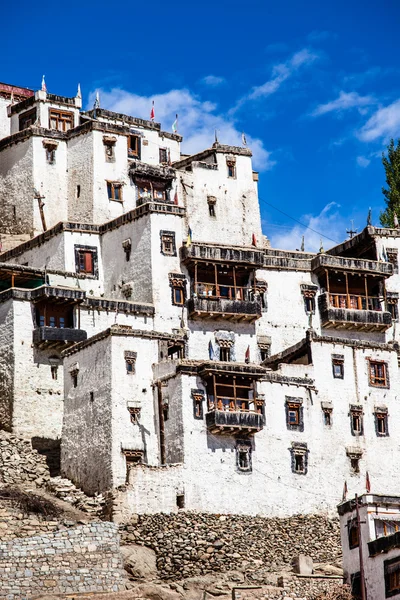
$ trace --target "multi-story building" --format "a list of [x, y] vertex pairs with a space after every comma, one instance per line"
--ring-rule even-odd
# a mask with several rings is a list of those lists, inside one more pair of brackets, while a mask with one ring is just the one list
[[8, 106], [0, 148], [1, 231], [33, 236], [0, 255], [0, 425], [29, 438], [62, 439], [62, 472], [89, 493], [114, 490], [116, 520], [135, 512], [173, 511], [182, 508], [214, 512], [277, 515], [334, 510], [346, 479], [351, 492], [359, 490], [366, 468], [377, 484], [399, 494], [392, 465], [398, 456], [397, 436], [400, 429], [400, 409], [398, 405], [398, 315], [400, 230], [366, 227], [362, 233], [324, 253], [274, 250], [262, 233], [257, 191], [258, 174], [252, 170], [250, 149], [219, 144], [189, 157], [180, 153], [181, 136], [164, 132], [157, 123], [103, 110], [82, 111], [80, 93], [73, 99], [40, 92]]
[[358, 498], [345, 501], [338, 506], [340, 521], [344, 574], [346, 582], [350, 584], [355, 598], [362, 598], [362, 586], [366, 592], [365, 598], [373, 600], [385, 600], [386, 598], [399, 597], [400, 593], [400, 496], [367, 493]]

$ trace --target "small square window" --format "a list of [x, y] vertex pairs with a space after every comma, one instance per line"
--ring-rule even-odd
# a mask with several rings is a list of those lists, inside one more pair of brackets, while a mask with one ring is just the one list
[[203, 390], [199, 389], [192, 389], [193, 406], [194, 414], [194, 418], [197, 419], [203, 419], [203, 412], [204, 394]]
[[306, 475], [308, 470], [308, 453], [307, 444], [302, 442], [292, 442], [292, 445], [290, 449], [291, 455], [291, 464], [292, 472], [296, 474], [302, 475]]
[[58, 367], [52, 365], [51, 368], [51, 373], [53, 381], [58, 379]]
[[92, 248], [75, 246], [75, 254], [76, 272], [91, 275], [96, 275], [97, 259], [97, 248]]
[[374, 361], [369, 359], [369, 382], [370, 386], [388, 388], [389, 386], [388, 370], [386, 362], [381, 361]]
[[115, 148], [114, 144], [108, 143], [106, 143], [104, 144], [105, 148], [105, 156], [106, 162], [114, 162], [115, 160]]
[[351, 468], [353, 473], [358, 474], [360, 471], [359, 463], [360, 459], [358, 458], [351, 458], [350, 460]]
[[308, 296], [304, 296], [305, 313], [309, 314], [315, 314], [315, 296], [313, 295], [314, 296], [306, 295]]
[[124, 354], [126, 370], [127, 374], [131, 375], [135, 373], [135, 369], [137, 356], [137, 352], [127, 351], [125, 351]]
[[174, 232], [170, 232], [160, 231], [161, 247], [161, 254], [168, 256], [176, 256], [175, 234]]
[[229, 362], [231, 361], [231, 348], [229, 347], [220, 347], [220, 361]]
[[72, 384], [75, 389], [78, 385], [78, 371], [75, 370], [70, 372], [71, 376], [72, 382]]
[[399, 319], [398, 302], [398, 298], [396, 297], [388, 297], [386, 302], [387, 306], [387, 311], [390, 312], [392, 319], [396, 321]]
[[109, 182], [108, 180], [107, 185], [107, 189], [108, 199], [111, 201], [121, 202], [123, 201], [122, 196], [122, 184], [119, 182]]
[[294, 469], [296, 473], [304, 473], [305, 469], [304, 455], [299, 454], [295, 454], [294, 457], [295, 464]]
[[286, 416], [287, 428], [293, 430], [302, 431], [304, 430], [303, 413], [302, 400], [293, 398], [293, 399], [286, 398]]
[[57, 109], [49, 109], [49, 129], [65, 132], [69, 130], [74, 127], [74, 115], [72, 112], [56, 110]]

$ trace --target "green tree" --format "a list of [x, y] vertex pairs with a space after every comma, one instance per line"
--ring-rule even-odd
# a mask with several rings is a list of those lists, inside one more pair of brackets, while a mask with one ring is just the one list
[[382, 192], [385, 197], [386, 208], [380, 215], [380, 221], [382, 226], [387, 227], [394, 227], [394, 215], [396, 214], [399, 221], [400, 221], [400, 139], [399, 139], [396, 146], [393, 138], [391, 140], [387, 148], [387, 156], [382, 152], [382, 162], [385, 170], [387, 187], [388, 188], [382, 187]]

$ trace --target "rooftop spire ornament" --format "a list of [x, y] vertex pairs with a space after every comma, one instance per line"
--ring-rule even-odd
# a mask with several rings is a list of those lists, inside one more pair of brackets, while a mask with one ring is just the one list
[[367, 219], [367, 226], [371, 226], [372, 224], [372, 210], [373, 209], [369, 208]]
[[325, 252], [323, 246], [322, 238], [320, 238], [320, 246], [319, 253], [323, 253]]
[[305, 237], [303, 234], [302, 238], [301, 247], [301, 251], [304, 252], [305, 250]]
[[95, 100], [93, 107], [93, 118], [97, 119], [97, 111], [100, 107], [100, 102], [99, 91], [96, 91], [96, 95]]
[[80, 83], [78, 83], [77, 93], [76, 94], [76, 98], [82, 99], [80, 98], [82, 98], [81, 89]]
[[46, 92], [47, 92], [47, 89], [45, 81], [45, 75], [42, 76], [41, 91]]

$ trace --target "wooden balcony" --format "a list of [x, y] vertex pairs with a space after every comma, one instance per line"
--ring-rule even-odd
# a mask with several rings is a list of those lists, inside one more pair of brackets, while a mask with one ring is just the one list
[[334, 256], [327, 254], [319, 254], [311, 261], [312, 269], [317, 275], [327, 270], [346, 271], [350, 271], [358, 273], [367, 274], [383, 277], [390, 277], [393, 273], [393, 265], [389, 262], [380, 261], [356, 258], [350, 258], [339, 256]]
[[238, 322], [243, 321], [252, 322], [261, 317], [261, 303], [259, 298], [254, 292], [253, 288], [229, 285], [214, 285], [207, 283], [198, 283], [196, 288], [197, 290], [189, 300], [188, 305], [189, 318], [194, 319], [224, 319]]
[[368, 296], [349, 294], [326, 293], [319, 296], [318, 302], [321, 321], [321, 326], [325, 328], [340, 329], [348, 329], [362, 331], [386, 331], [392, 324], [392, 318], [390, 313], [382, 310], [381, 298]]
[[37, 347], [43, 349], [57, 349], [62, 350], [76, 343], [87, 339], [87, 335], [86, 331], [79, 329], [42, 326], [44, 327], [38, 327], [33, 330], [33, 344]]
[[246, 434], [253, 434], [263, 429], [263, 415], [260, 413], [255, 411], [221, 410], [212, 410], [206, 414], [206, 424], [209, 431], [214, 434], [216, 433], [225, 435]]

